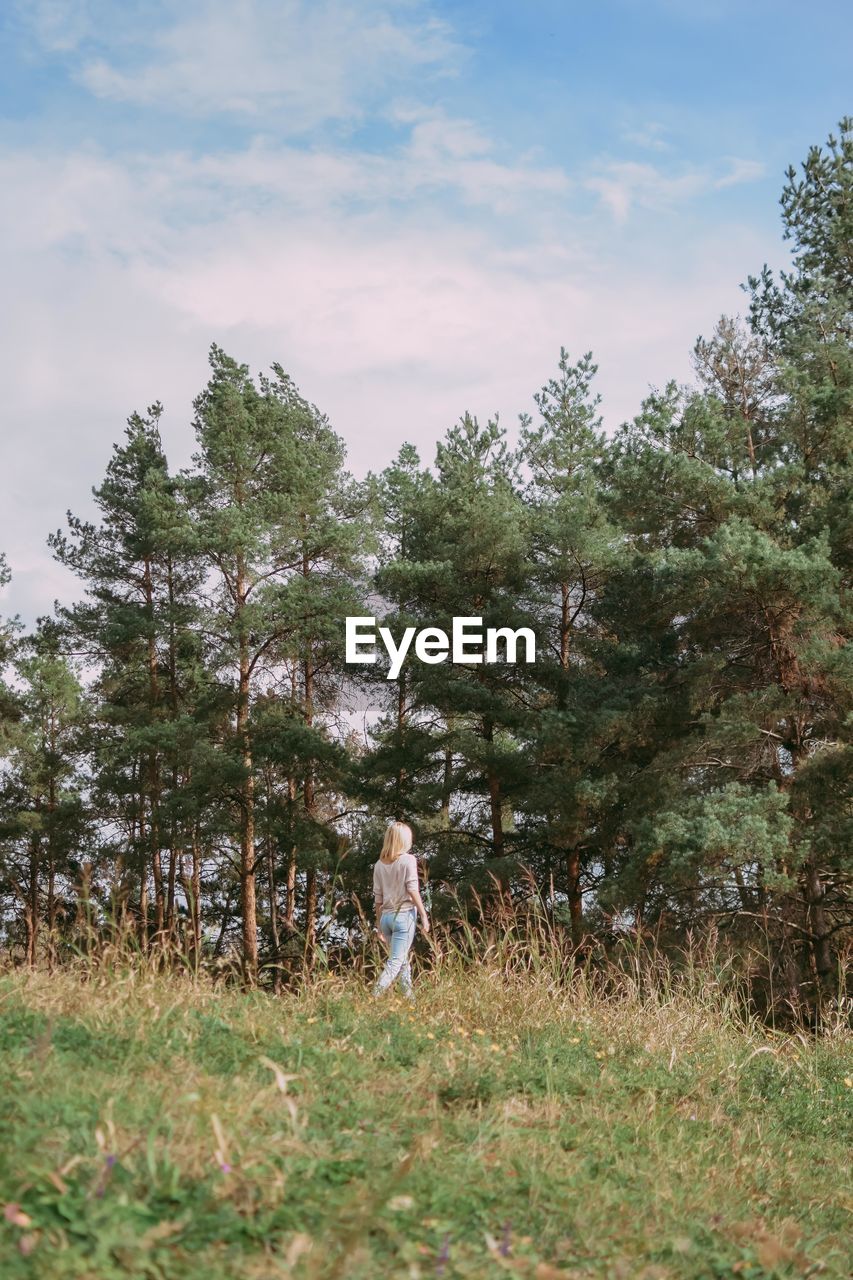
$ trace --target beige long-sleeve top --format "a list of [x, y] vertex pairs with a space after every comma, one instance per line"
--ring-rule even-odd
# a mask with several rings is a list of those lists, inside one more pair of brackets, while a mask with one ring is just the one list
[[389, 864], [378, 860], [374, 867], [373, 880], [374, 897], [377, 908], [381, 905], [383, 911], [395, 911], [417, 906], [409, 890], [418, 890], [418, 872], [416, 858], [410, 853], [404, 853], [394, 862]]

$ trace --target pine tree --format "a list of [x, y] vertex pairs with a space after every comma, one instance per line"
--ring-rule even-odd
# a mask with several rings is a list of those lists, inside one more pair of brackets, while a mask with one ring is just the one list
[[582, 908], [584, 876], [589, 877], [596, 842], [591, 781], [596, 762], [596, 726], [600, 679], [594, 657], [595, 621], [591, 608], [618, 553], [618, 532], [608, 521], [601, 501], [601, 467], [604, 439], [598, 408], [601, 399], [590, 390], [597, 368], [588, 352], [575, 365], [561, 348], [558, 374], [535, 397], [539, 421], [523, 416], [520, 451], [530, 476], [526, 499], [532, 518], [532, 556], [527, 589], [537, 614], [544, 649], [536, 666], [537, 714], [530, 717], [529, 748], [537, 764], [524, 800], [532, 858], [539, 859], [545, 884], [553, 881], [556, 857], [557, 886], [565, 883], [573, 941], [579, 944], [584, 932]]
[[[395, 681], [386, 680], [387, 663], [358, 668], [365, 697], [383, 710], [371, 729], [371, 750], [357, 761], [358, 777], [354, 784], [375, 812], [417, 822], [422, 835], [426, 830], [447, 830], [449, 818], [449, 797], [442, 789], [446, 751], [450, 748], [433, 708], [418, 704], [416, 677], [409, 664], [404, 664]], [[425, 619], [419, 595], [423, 533], [429, 528], [434, 501], [435, 478], [421, 463], [416, 449], [410, 444], [403, 444], [396, 460], [376, 480], [376, 500], [379, 510], [380, 542], [374, 582], [377, 603], [370, 605], [394, 635], [402, 635], [407, 627], [424, 625]]]
[[[17, 716], [18, 711], [16, 699], [2, 678], [2, 673], [14, 650], [15, 623], [0, 617], [0, 756], [4, 750], [10, 728]], [[11, 581], [11, 573], [5, 556], [0, 552], [0, 590]]]
[[84, 698], [78, 675], [60, 654], [56, 627], [44, 619], [37, 633], [23, 642], [16, 666], [22, 685], [19, 702], [20, 715], [0, 795], [4, 876], [13, 887], [23, 925], [25, 959], [33, 967], [37, 961], [42, 920], [46, 925], [47, 940], [44, 951], [51, 966], [56, 959], [60, 917], [69, 914], [75, 885], [82, 870], [79, 851], [87, 845], [88, 823], [82, 796], [81, 755], [81, 730], [84, 718]]
[[[775, 964], [790, 1006], [800, 1005], [804, 983], [829, 992], [834, 982], [833, 938], [848, 921], [850, 806], [848, 718], [850, 709], [849, 520], [851, 436], [848, 276], [844, 256], [851, 153], [848, 140], [808, 159], [802, 184], [790, 177], [783, 200], [788, 232], [799, 247], [794, 272], [777, 284], [767, 272], [752, 283], [752, 335], [724, 318], [711, 341], [696, 344], [698, 391], [669, 387], [648, 399], [639, 418], [619, 435], [612, 453], [612, 503], [630, 534], [637, 591], [626, 574], [613, 583], [606, 607], [617, 642], [609, 669], [625, 678], [625, 701], [633, 704], [619, 725], [622, 741], [613, 794], [623, 812], [621, 843], [623, 885], [633, 884], [634, 909], [676, 921], [761, 919], [776, 939]], [[626, 670], [625, 654], [632, 650], [640, 660]]]
[[[402, 603], [395, 625], [436, 626], [451, 635], [453, 617], [480, 617], [484, 629], [529, 626], [533, 620], [524, 606], [525, 565], [529, 547], [529, 525], [521, 499], [516, 463], [506, 443], [505, 432], [496, 421], [483, 425], [466, 414], [437, 447], [434, 478], [424, 480], [409, 505], [411, 520], [406, 532], [405, 555], [383, 565], [379, 581], [385, 597]], [[412, 658], [406, 675], [410, 713], [409, 742], [415, 746], [414, 775], [432, 774], [434, 828], [440, 853], [435, 862], [435, 874], [442, 880], [472, 882], [490, 891], [495, 883], [507, 889], [514, 869], [515, 803], [528, 771], [518, 732], [526, 712], [520, 663], [426, 664]], [[452, 832], [440, 837], [450, 815], [453, 803]]]
[[[163, 824], [165, 748], [170, 743], [176, 748], [173, 731], [163, 729], [166, 722], [177, 717], [176, 692], [177, 655], [176, 588], [186, 586], [177, 564], [186, 531], [160, 438], [161, 405], [155, 403], [145, 416], [131, 415], [122, 445], [116, 445], [103, 482], [94, 492], [101, 523], [95, 524], [68, 514], [69, 533], [57, 532], [49, 540], [55, 555], [85, 582], [88, 598], [62, 613], [75, 644], [100, 668], [96, 683], [101, 729], [93, 741], [96, 793], [125, 831], [127, 852], [137, 864], [139, 917], [143, 940], [148, 938], [149, 876], [154, 880], [154, 928], [158, 935], [174, 924], [175, 833]], [[121, 867], [121, 850], [115, 850], [118, 901], [123, 905], [130, 890]], [[162, 851], [169, 848], [168, 872], [164, 877]]]
[[[256, 804], [257, 766], [253, 706], [263, 678], [271, 688], [290, 675], [290, 698], [301, 715], [299, 764], [287, 780], [292, 802], [294, 788], [301, 785], [302, 819], [298, 835], [306, 865], [306, 936], [310, 944], [316, 921], [318, 843], [326, 842], [325, 815], [319, 810], [317, 769], [326, 751], [326, 734], [317, 717], [331, 708], [339, 682], [342, 618], [354, 606], [353, 581], [362, 547], [361, 498], [343, 470], [343, 446], [324, 419], [300, 394], [278, 365], [272, 378], [253, 383], [248, 370], [215, 347], [211, 348], [211, 381], [195, 402], [198, 445], [195, 473], [187, 477], [197, 549], [216, 578], [207, 606], [207, 629], [216, 636], [216, 666], [231, 683], [234, 721], [235, 797], [239, 836], [239, 872], [243, 964], [248, 982], [257, 981], [258, 951]], [[290, 747], [281, 741], [278, 753], [287, 757]], [[289, 909], [293, 899], [293, 882], [288, 878]], [[294, 729], [294, 716], [286, 715], [284, 724]], [[265, 759], [271, 758], [268, 733]]]

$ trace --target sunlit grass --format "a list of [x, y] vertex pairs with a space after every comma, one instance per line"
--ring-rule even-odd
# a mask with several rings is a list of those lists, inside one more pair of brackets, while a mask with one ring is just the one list
[[392, 993], [374, 1003], [366, 976], [321, 974], [281, 997], [165, 972], [117, 954], [51, 975], [17, 971], [0, 978], [0, 1115], [2, 1119], [0, 1273], [4, 1277], [279, 1277], [471, 1276], [608, 1277], [847, 1275], [851, 1198], [848, 1169], [853, 1126], [853, 1055], [841, 1023], [823, 1039], [777, 1033], [742, 1019], [734, 996], [706, 970], [625, 971], [606, 982], [569, 966], [543, 941], [524, 952], [509, 935], [470, 954], [472, 942], [440, 940], [429, 971], [421, 970], [415, 1009]]

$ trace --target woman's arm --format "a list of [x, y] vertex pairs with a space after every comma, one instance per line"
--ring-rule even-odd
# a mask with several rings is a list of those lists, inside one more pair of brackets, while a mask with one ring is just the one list
[[388, 948], [388, 942], [380, 927], [383, 908], [383, 899], [380, 897], [375, 899], [375, 923], [374, 930], [385, 947]]
[[418, 911], [424, 933], [429, 933], [430, 926], [427, 914], [418, 886], [409, 887], [409, 893]]

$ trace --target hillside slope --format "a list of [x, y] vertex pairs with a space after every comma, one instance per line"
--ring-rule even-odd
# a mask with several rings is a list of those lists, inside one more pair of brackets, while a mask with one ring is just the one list
[[322, 978], [301, 993], [274, 998], [128, 968], [76, 974], [8, 973], [0, 978], [0, 1198], [0, 1272], [5, 1280], [243, 1278], [493, 1277], [756, 1277], [848, 1274], [851, 1198], [849, 1158], [853, 1136], [853, 1054], [844, 1035], [814, 1043], [737, 1025], [711, 988], [604, 999], [579, 980], [567, 989], [543, 972], [511, 976], [486, 966], [422, 977], [414, 1011], [394, 998], [373, 1005], [361, 980]]

